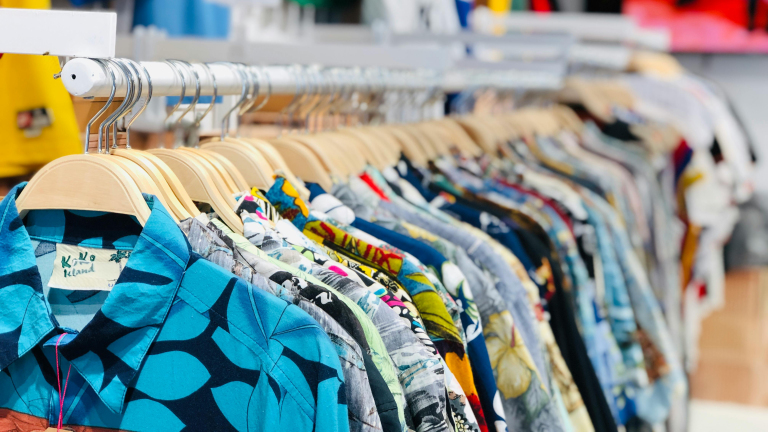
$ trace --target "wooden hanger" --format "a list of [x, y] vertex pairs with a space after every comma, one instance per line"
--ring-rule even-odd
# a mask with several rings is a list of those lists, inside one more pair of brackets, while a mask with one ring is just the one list
[[269, 165], [261, 154], [252, 146], [244, 142], [238, 143], [218, 141], [217, 139], [208, 141], [201, 145], [201, 149], [218, 155], [225, 159], [235, 167], [238, 172], [242, 174], [243, 181], [249, 186], [247, 190], [251, 187], [256, 187], [260, 189], [267, 189], [272, 185], [274, 173]]
[[371, 158], [368, 161], [371, 165], [381, 170], [391, 165], [391, 154], [388, 154], [384, 144], [361, 128], [357, 127], [341, 128], [338, 132], [352, 138], [345, 141], [359, 148], [359, 151], [366, 151]]
[[382, 129], [384, 132], [389, 134], [393, 137], [400, 143], [403, 154], [412, 162], [421, 166], [427, 166], [429, 160], [426, 154], [422, 150], [420, 145], [414, 137], [398, 127], [389, 126]]
[[415, 128], [416, 126], [430, 142], [432, 146], [436, 151], [439, 156], [443, 156], [450, 155], [453, 148], [457, 148], [451, 139], [449, 132], [431, 122], [424, 122], [415, 124]]
[[[137, 81], [133, 86], [133, 80], [126, 79], [130, 92], [135, 96], [125, 108], [115, 119], [115, 122], [132, 110], [142, 96], [143, 84], [137, 65], [143, 69], [144, 74], [147, 78], [147, 97], [145, 102], [136, 114], [132, 116], [126, 127], [126, 131], [117, 135], [118, 148], [110, 148], [110, 154], [131, 161], [140, 167], [142, 171], [146, 173], [157, 188], [159, 193], [158, 197], [171, 214], [175, 216], [179, 221], [192, 217], [199, 213], [189, 197], [179, 183], [176, 189], [172, 188], [171, 183], [174, 179], [178, 184], [178, 180], [169, 168], [150, 154], [142, 151], [131, 149], [130, 142], [130, 128], [135, 120], [143, 113], [152, 97], [152, 84], [147, 71], [143, 66], [130, 60], [117, 60], [117, 62], [127, 62], [130, 69], [121, 66], [123, 73]], [[98, 136], [91, 136], [98, 140]]]
[[448, 117], [437, 121], [449, 130], [452, 137], [457, 145], [468, 154], [472, 156], [477, 157], [483, 153], [483, 149], [473, 140], [455, 119], [451, 117]]
[[[253, 151], [248, 153], [250, 156], [248, 160], [258, 167], [258, 173], [248, 175], [261, 176], [254, 185], [265, 190], [272, 186], [276, 171], [285, 176], [288, 181], [295, 187], [302, 198], [306, 200], [310, 197], [309, 190], [302, 184], [291, 170], [288, 165], [274, 145], [260, 138], [252, 137], [247, 137], [238, 139]], [[268, 74], [264, 74], [267, 89], [267, 93], [262, 101], [254, 110], [260, 110], [269, 100], [272, 93], [272, 86]], [[258, 98], [258, 92], [254, 92], [257, 93], [243, 113], [249, 110]], [[262, 87], [260, 82], [257, 88]], [[249, 131], [255, 131], [253, 128]], [[241, 148], [240, 151], [246, 151]], [[230, 154], [234, 154], [233, 150]]]
[[[229, 169], [223, 165], [221, 161], [223, 159], [227, 163], [230, 162], [216, 153], [204, 152], [203, 150], [189, 147], [180, 147], [176, 150], [191, 152], [203, 159], [212, 166], [215, 172], [221, 179], [228, 195], [233, 195], [244, 190], [250, 190], [242, 176], [230, 163], [228, 165]], [[230, 172], [230, 168], [232, 173], [238, 176], [239, 183], [235, 180]]]
[[[85, 154], [65, 156], [46, 165], [32, 178], [16, 200], [16, 205], [22, 219], [29, 210], [52, 209], [61, 209], [105, 212], [132, 215], [142, 226], [146, 225], [151, 212], [137, 184], [120, 165], [114, 162], [110, 156], [103, 156]], [[90, 129], [93, 122], [105, 112], [114, 99], [116, 91], [116, 79], [110, 67], [102, 60], [97, 60], [107, 73], [111, 74], [113, 81], [112, 91], [106, 104], [89, 122], [86, 127], [86, 137], [90, 137]]]
[[[333, 132], [325, 132], [340, 148], [347, 152], [353, 153], [355, 159], [353, 162], [354, 172], [358, 173], [368, 164], [375, 166], [379, 164], [380, 155], [365, 143], [353, 134], [345, 132], [346, 128], [342, 128]], [[360, 158], [362, 158], [362, 169], [360, 166]]]
[[399, 163], [402, 152], [402, 146], [398, 140], [391, 135], [383, 132], [384, 127], [380, 126], [367, 126], [361, 129], [365, 132], [369, 134], [382, 145], [382, 148], [388, 153], [389, 157], [387, 161], [387, 166], [393, 166]]
[[468, 116], [464, 117], [457, 117], [456, 121], [475, 142], [486, 152], [490, 154], [496, 154], [497, 145], [491, 133], [482, 124], [478, 123], [476, 119]]
[[236, 204], [233, 197], [224, 197], [220, 190], [226, 187], [222, 184], [216, 184], [222, 180], [217, 179], [210, 174], [215, 169], [211, 166], [206, 167], [203, 159], [192, 153], [177, 150], [161, 149], [154, 149], [149, 151], [155, 155], [169, 166], [179, 178], [193, 201], [210, 205], [216, 213], [231, 229], [239, 234], [243, 234], [243, 224], [240, 218], [234, 213], [233, 209]]
[[[194, 151], [190, 151], [163, 149], [154, 149], [148, 151], [163, 161], [172, 169], [184, 186], [193, 201], [208, 204], [231, 230], [240, 234], [244, 233], [242, 220], [233, 212], [236, 202], [229, 187], [225, 183], [223, 177], [217, 172], [215, 167], [207, 160]], [[196, 93], [193, 102], [181, 116], [179, 120], [192, 109], [199, 98], [199, 78], [194, 71], [196, 79]], [[166, 118], [168, 119], [178, 107], [183, 99], [185, 90], [184, 79], [182, 74], [182, 92], [179, 101]], [[173, 63], [169, 62], [173, 69], [181, 76], [181, 73]], [[190, 65], [189, 70], [193, 72]]]
[[584, 129], [584, 124], [575, 112], [567, 106], [561, 104], [557, 104], [551, 108], [553, 114], [562, 127], [574, 133], [578, 134]]
[[365, 168], [367, 161], [361, 150], [362, 146], [356, 145], [354, 138], [347, 135], [334, 132], [323, 132], [316, 135], [328, 145], [333, 154], [338, 156], [341, 161], [345, 164], [347, 175], [356, 175], [362, 172]]
[[[106, 61], [111, 77], [116, 78], [111, 68], [114, 65], [122, 75], [126, 82], [127, 88], [126, 96], [117, 109], [106, 118], [100, 125], [98, 133], [91, 137], [90, 133], [86, 136], [90, 150], [98, 150], [98, 157], [106, 156], [109, 152], [110, 137], [114, 148], [120, 142], [127, 146], [127, 134], [117, 132], [116, 122], [123, 117], [138, 99], [140, 95], [136, 88], [141, 89], [141, 83], [136, 84], [134, 80], [138, 76], [133, 76], [123, 60], [110, 59]], [[169, 207], [165, 197], [161, 194], [160, 190], [148, 173], [135, 163], [123, 158], [117, 157], [110, 161], [120, 166], [134, 181], [143, 193], [154, 195], [165, 208]], [[181, 219], [171, 211], [171, 216], [176, 218], [177, 222]], [[111, 137], [109, 132], [112, 128]], [[103, 143], [102, 138], [106, 138]]]
[[104, 155], [71, 155], [57, 159], [43, 167], [30, 181], [15, 202], [22, 219], [29, 210], [56, 209], [95, 211], [133, 215], [142, 226], [146, 224], [151, 212], [138, 186], [122, 167]]
[[306, 146], [298, 142], [285, 138], [278, 138], [269, 141], [280, 154], [287, 164], [290, 169], [293, 173], [300, 173], [302, 180], [317, 183], [326, 190], [332, 190], [333, 182], [325, 167], [318, 157], [313, 153], [307, 150]]
[[431, 142], [430, 139], [425, 136], [421, 130], [409, 124], [399, 126], [414, 138], [418, 142], [421, 148], [424, 152], [429, 160], [434, 160], [438, 156], [438, 152]]
[[[129, 160], [141, 167], [158, 187], [160, 195], [164, 200], [166, 206], [180, 221], [195, 216], [199, 211], [192, 213], [188, 207], [184, 205], [164, 174], [158, 166], [157, 162], [161, 162], [160, 160], [154, 161], [138, 150], [126, 149], [117, 148], [110, 151], [112, 155]], [[179, 182], [179, 189], [193, 207], [193, 203]], [[176, 177], [170, 169], [163, 163], [169, 173]]]
[[[312, 137], [295, 133], [285, 135], [279, 140], [284, 141], [292, 141], [304, 149], [304, 154], [309, 158], [315, 157], [322, 165], [325, 172], [332, 176], [336, 176], [340, 178], [344, 177], [344, 169], [341, 163], [325, 151], [325, 146], [317, 141], [316, 137]], [[300, 157], [298, 154], [293, 157]]]
[[[246, 140], [238, 138], [233, 138], [227, 135], [228, 127], [228, 119], [230, 114], [241, 106], [247, 97], [248, 90], [245, 86], [239, 102], [222, 118], [222, 136], [207, 140], [202, 143], [202, 150], [198, 150], [201, 156], [207, 155], [212, 162], [223, 170], [227, 172], [232, 179], [238, 192], [243, 191], [249, 191], [252, 187], [267, 188], [272, 185], [273, 169], [259, 151]], [[199, 125], [200, 121], [210, 110], [213, 104], [211, 104], [204, 114], [196, 121], [195, 126]], [[217, 92], [214, 77], [214, 99]], [[248, 108], [241, 110], [241, 115], [245, 113]], [[257, 95], [251, 100], [255, 101]], [[245, 78], [245, 74], [240, 75]]]

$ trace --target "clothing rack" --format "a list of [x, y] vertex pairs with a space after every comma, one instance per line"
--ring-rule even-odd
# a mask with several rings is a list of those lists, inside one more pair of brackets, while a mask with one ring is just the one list
[[[522, 63], [493, 63], [468, 61], [460, 64], [460, 70], [442, 74], [436, 71], [409, 71], [378, 68], [360, 69], [331, 68], [319, 87], [316, 81], [311, 81], [315, 93], [327, 93], [338, 90], [332, 84], [357, 87], [362, 90], [423, 91], [439, 87], [450, 92], [458, 92], [469, 86], [490, 86], [502, 89], [556, 89], [562, 82], [564, 68], [556, 63], [542, 64]], [[93, 59], [77, 58], [66, 63], [61, 72], [61, 78], [66, 88], [72, 95], [85, 98], [110, 96], [112, 88], [112, 78], [99, 61]], [[141, 62], [152, 80], [154, 96], [177, 96], [181, 94], [183, 79], [187, 95], [193, 95], [197, 79], [191, 74], [184, 72], [183, 77], [167, 62]], [[267, 66], [255, 68], [264, 93], [293, 95], [306, 86], [306, 78], [296, 66]], [[240, 95], [243, 90], [243, 82], [234, 63], [209, 63], [210, 73], [215, 76], [217, 95]], [[200, 80], [200, 96], [213, 96], [213, 81], [203, 65], [197, 63], [192, 65]], [[116, 73], [116, 97], [125, 96], [127, 88], [125, 78]], [[315, 74], [310, 80], [318, 79]]]

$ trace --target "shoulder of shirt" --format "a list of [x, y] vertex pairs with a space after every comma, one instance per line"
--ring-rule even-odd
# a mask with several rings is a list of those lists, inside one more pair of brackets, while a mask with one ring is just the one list
[[[264, 362], [264, 369], [287, 389], [294, 388], [295, 399], [306, 401], [307, 415], [314, 416], [315, 407], [314, 403], [302, 397], [300, 391], [287, 379], [279, 379], [274, 373], [279, 367], [280, 350], [275, 351], [270, 349], [271, 344], [282, 345], [276, 336], [280, 334], [290, 333], [293, 339], [299, 338], [306, 339], [306, 348], [311, 350], [314, 345], [319, 353], [334, 349], [331, 342], [316, 321], [300, 308], [286, 301], [256, 288], [249, 283], [231, 274], [193, 252], [183, 276], [176, 297], [200, 313], [210, 317], [215, 314], [220, 319], [226, 320], [228, 327], [227, 332]], [[289, 374], [280, 374], [287, 378]]]

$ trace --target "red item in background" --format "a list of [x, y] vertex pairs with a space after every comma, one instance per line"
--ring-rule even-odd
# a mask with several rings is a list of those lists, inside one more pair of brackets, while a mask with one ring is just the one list
[[363, 173], [358, 177], [362, 180], [381, 198], [388, 203], [390, 200], [386, 195], [383, 190], [378, 187], [368, 173]]
[[671, 51], [676, 52], [743, 53], [768, 53], [768, 33], [765, 29], [767, 23], [768, 6], [764, 0], [758, 0], [757, 7], [754, 18], [754, 31], [749, 31], [749, 0], [701, 0], [689, 1], [685, 6], [677, 6], [677, 0], [623, 0], [623, 13], [632, 17], [641, 27], [652, 28], [664, 28], [671, 32]]
[[532, 11], [541, 12], [551, 12], [552, 10], [549, 0], [531, 0], [531, 9]]

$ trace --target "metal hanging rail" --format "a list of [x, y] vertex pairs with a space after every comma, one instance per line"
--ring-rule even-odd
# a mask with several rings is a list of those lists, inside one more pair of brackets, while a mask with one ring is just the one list
[[[502, 89], [555, 89], [562, 83], [564, 67], [557, 63], [542, 65], [514, 62], [495, 63], [477, 62], [465, 62], [458, 69], [444, 73], [432, 70], [401, 70], [378, 68], [302, 68], [295, 66], [277, 66], [251, 67], [254, 79], [258, 79], [262, 93], [291, 95], [304, 92], [325, 93], [338, 90], [340, 86], [366, 92], [383, 90], [404, 91], [420, 91], [446, 87], [445, 91], [460, 91], [469, 86], [484, 86]], [[109, 96], [112, 90], [112, 78], [101, 60], [78, 58], [67, 62], [61, 71], [61, 79], [70, 94], [85, 98]], [[184, 68], [175, 68], [167, 62], [140, 62], [151, 78], [154, 96], [179, 96], [182, 92], [182, 81], [187, 95], [192, 95], [197, 81], [194, 75]], [[191, 64], [200, 82], [200, 95], [213, 96], [213, 81], [210, 74], [214, 76], [218, 95], [240, 95], [243, 90], [243, 76], [238, 71], [238, 65], [231, 63], [210, 63], [207, 70], [202, 64]], [[125, 77], [119, 73], [115, 73], [116, 97], [125, 96], [127, 88]]]

